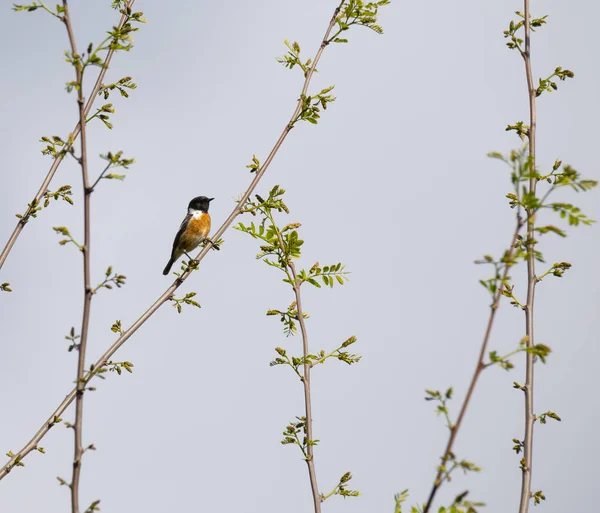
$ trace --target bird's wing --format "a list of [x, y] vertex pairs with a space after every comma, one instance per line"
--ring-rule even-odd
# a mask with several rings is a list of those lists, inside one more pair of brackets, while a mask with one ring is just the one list
[[192, 218], [192, 214], [187, 214], [180, 226], [180, 227], [174, 239], [172, 252], [175, 252], [178, 240], [179, 240], [186, 228], [189, 222]]

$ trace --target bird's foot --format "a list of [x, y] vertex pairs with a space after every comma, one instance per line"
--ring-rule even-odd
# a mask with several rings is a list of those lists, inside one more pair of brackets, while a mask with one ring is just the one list
[[205, 244], [210, 244], [214, 250], [220, 250], [220, 245], [216, 242], [209, 238], [205, 238], [204, 241]]

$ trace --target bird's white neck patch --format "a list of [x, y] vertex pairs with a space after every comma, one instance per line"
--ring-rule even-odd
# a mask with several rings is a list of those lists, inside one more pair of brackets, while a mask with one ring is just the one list
[[191, 216], [195, 219], [198, 219], [204, 215], [204, 213], [203, 211], [190, 208], [188, 210], [188, 214], [193, 215]]

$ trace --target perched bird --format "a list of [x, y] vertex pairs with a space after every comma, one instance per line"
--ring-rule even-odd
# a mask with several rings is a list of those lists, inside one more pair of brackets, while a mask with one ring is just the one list
[[163, 275], [167, 275], [171, 269], [172, 266], [182, 254], [191, 252], [207, 239], [211, 226], [211, 216], [208, 214], [209, 204], [214, 198], [208, 198], [204, 196], [199, 196], [191, 200], [188, 207], [188, 212], [182, 223], [173, 243], [172, 253], [169, 261], [163, 271]]

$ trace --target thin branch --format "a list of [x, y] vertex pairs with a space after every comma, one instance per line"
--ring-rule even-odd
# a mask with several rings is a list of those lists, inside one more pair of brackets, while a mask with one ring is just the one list
[[[524, 388], [525, 400], [525, 430], [523, 444], [522, 481], [519, 513], [528, 513], [531, 496], [531, 481], [533, 434], [533, 427], [535, 420], [533, 409], [534, 359], [534, 353], [529, 350], [526, 354], [526, 379]], [[531, 40], [530, 11], [529, 0], [524, 0], [524, 35], [525, 50], [521, 54], [524, 60], [529, 103], [529, 160], [530, 168], [529, 193], [535, 196], [537, 181], [535, 177], [536, 137], [536, 90], [533, 80], [531, 65], [530, 40]], [[526, 329], [526, 345], [528, 349], [534, 347], [534, 310], [535, 288], [537, 281], [535, 274], [534, 236], [535, 218], [532, 211], [528, 211], [527, 230], [527, 298], [525, 311]]]
[[307, 358], [309, 354], [308, 341], [308, 337], [301, 302], [300, 286], [297, 276], [295, 266], [290, 257], [288, 264], [291, 271], [293, 280], [292, 285], [295, 293], [297, 317], [300, 327], [302, 337], [304, 361], [302, 381], [304, 389], [305, 409], [305, 422], [307, 445], [307, 453], [306, 458], [313, 497], [314, 509], [315, 513], [321, 513], [321, 503], [324, 499], [319, 492], [314, 461], [313, 447], [312, 422], [312, 407], [311, 396], [310, 373], [312, 365]]
[[[84, 303], [80, 343], [78, 347], [78, 359], [76, 383], [76, 404], [75, 421], [73, 425], [74, 435], [74, 449], [72, 478], [70, 486], [71, 496], [71, 513], [79, 513], [79, 487], [82, 459], [84, 451], [82, 440], [83, 420], [83, 403], [85, 387], [85, 359], [88, 335], [91, 301], [93, 293], [91, 285], [90, 268], [90, 234], [90, 203], [91, 191], [88, 181], [87, 152], [87, 138], [85, 106], [85, 100], [83, 94], [83, 82], [84, 66], [80, 60], [76, 61], [74, 65], [76, 73], [77, 91], [77, 101], [79, 116], [81, 154], [79, 161], [81, 167], [84, 198], [84, 244], [82, 248], [84, 277]], [[73, 57], [78, 60], [78, 54], [67, 0], [63, 0], [64, 13], [62, 18], [68, 34]]]
[[[64, 152], [60, 152], [54, 160], [35, 197], [32, 204], [36, 204], [40, 202], [46, 192], [57, 170], [64, 158], [70, 148], [68, 143]], [[109, 48], [104, 64], [101, 69], [84, 110], [86, 118], [92, 108], [95, 100], [102, 86], [105, 75], [108, 69], [115, 50]], [[4, 264], [17, 239], [23, 230], [31, 213], [31, 209], [29, 208], [18, 222], [10, 237], [0, 255], [0, 270]], [[81, 131], [82, 122], [78, 122], [71, 134], [71, 138], [74, 143]], [[123, 13], [118, 25], [120, 30], [128, 17]], [[126, 4], [126, 9], [130, 9], [133, 5], [135, 0], [131, 0]]]
[[45, 4], [44, 2], [40, 1], [40, 4], [43, 9], [50, 14], [55, 17], [59, 19], [61, 19], [60, 16], [49, 8]]
[[112, 166], [112, 162], [109, 162], [107, 165], [93, 184], [89, 189], [90, 189], [90, 192], [93, 192], [95, 188], [100, 181], [104, 176], [107, 170]]
[[[212, 240], [218, 240], [231, 225], [236, 218], [242, 211], [244, 205], [264, 175], [290, 131], [294, 122], [301, 111], [303, 103], [302, 97], [306, 95], [312, 76], [324, 50], [328, 44], [328, 38], [344, 1], [341, 1], [335, 10], [328, 27], [311, 67], [305, 75], [305, 79], [297, 105], [292, 115], [262, 166], [257, 170], [254, 178], [241, 198], [229, 216], [221, 226], [212, 236]], [[194, 269], [188, 268], [171, 285], [109, 348], [96, 362], [86, 374], [84, 379], [86, 385], [95, 375], [97, 370], [102, 368], [116, 351], [165, 303], [171, 299], [174, 293], [192, 273]], [[25, 456], [33, 450], [37, 449], [37, 445], [54, 425], [77, 395], [77, 388], [74, 388], [61, 403], [24, 447], [14, 454], [10, 459], [0, 470], [0, 480], [4, 478], [16, 464], [21, 462]], [[207, 244], [198, 254], [195, 259], [200, 264], [213, 245]]]
[[506, 263], [502, 277], [497, 291], [490, 306], [490, 311], [475, 370], [455, 424], [449, 426], [450, 434], [440, 465], [427, 501], [424, 507], [423, 513], [429, 512], [436, 494], [443, 482], [443, 477], [445, 474], [445, 467], [450, 457], [456, 437], [461, 426], [475, 388], [481, 373], [486, 368], [485, 359], [488, 344], [491, 334], [495, 318], [503, 293], [505, 283], [512, 265], [515, 248], [519, 234], [524, 224], [519, 213], [517, 213], [517, 223], [508, 252], [506, 256]]

